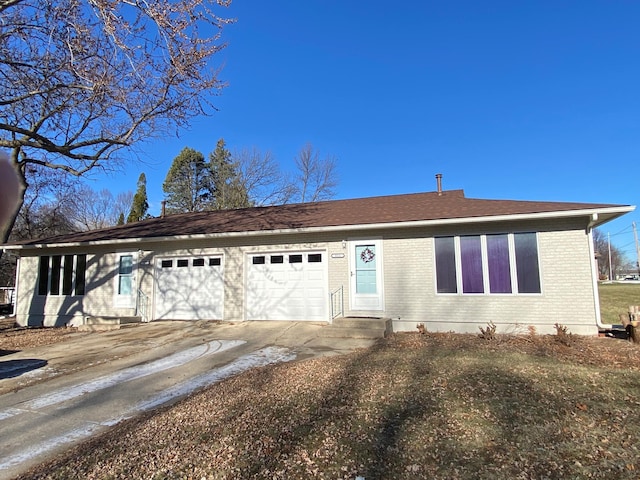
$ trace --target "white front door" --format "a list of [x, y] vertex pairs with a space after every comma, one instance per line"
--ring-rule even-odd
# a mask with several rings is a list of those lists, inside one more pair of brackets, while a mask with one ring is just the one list
[[382, 240], [350, 241], [350, 270], [351, 282], [350, 289], [351, 309], [355, 311], [360, 310], [364, 311], [379, 310], [384, 310], [383, 294], [382, 257]]

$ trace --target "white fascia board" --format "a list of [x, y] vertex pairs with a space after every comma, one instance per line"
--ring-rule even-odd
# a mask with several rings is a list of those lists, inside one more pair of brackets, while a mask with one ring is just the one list
[[282, 229], [255, 231], [234, 232], [142, 238], [137, 238], [83, 242], [58, 243], [50, 245], [45, 244], [29, 245], [7, 246], [5, 250], [34, 250], [48, 248], [68, 248], [73, 247], [155, 243], [160, 242], [171, 242], [194, 241], [206, 239], [220, 239], [247, 236], [253, 237], [328, 232], [345, 232], [366, 229], [394, 229], [412, 227], [432, 227], [461, 224], [489, 223], [511, 221], [539, 220], [578, 217], [588, 217], [592, 223], [594, 218], [603, 220], [595, 223], [596, 225], [634, 210], [636, 206], [622, 206], [597, 209], [573, 210], [549, 212], [454, 218], [430, 220], [331, 226], [312, 227], [292, 229]]

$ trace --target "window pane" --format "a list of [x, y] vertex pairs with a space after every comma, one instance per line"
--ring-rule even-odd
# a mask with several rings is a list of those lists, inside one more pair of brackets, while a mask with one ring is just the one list
[[193, 259], [193, 266], [196, 267], [204, 266], [205, 264], [205, 259], [203, 258], [195, 258], [197, 259]]
[[437, 293], [457, 293], [457, 287], [454, 239], [453, 237], [441, 237], [435, 238], [436, 268]]
[[132, 255], [125, 255], [120, 257], [120, 261], [119, 274], [122, 275], [127, 275], [132, 274], [133, 268], [133, 259]]
[[220, 266], [221, 264], [221, 259], [219, 258], [210, 258], [209, 261], [209, 265], [212, 266]]
[[171, 260], [162, 260], [161, 263], [161, 268], [171, 268], [173, 265], [173, 261]]
[[289, 263], [302, 263], [302, 255], [300, 254], [297, 254], [293, 255], [289, 255]]
[[73, 277], [73, 271], [74, 255], [64, 255], [63, 278], [62, 295], [72, 295]]
[[508, 235], [502, 234], [500, 235], [487, 235], [487, 250], [489, 277], [490, 293], [512, 293], [509, 253]]
[[52, 256], [51, 269], [51, 282], [50, 293], [53, 295], [60, 295], [60, 272], [62, 256], [58, 255]]
[[280, 264], [284, 263], [284, 257], [281, 255], [272, 255], [270, 258], [270, 263], [273, 264]]
[[189, 261], [188, 263], [188, 259], [178, 259], [177, 262], [177, 267], [188, 267]]
[[322, 254], [309, 254], [308, 259], [308, 263], [321, 263], [322, 261]]
[[252, 262], [254, 265], [265, 264], [265, 257], [263, 256], [256, 256], [252, 258]]
[[118, 294], [121, 295], [132, 295], [132, 276], [120, 276], [119, 281], [119, 285]]
[[481, 241], [480, 236], [464, 236], [460, 238], [463, 293], [484, 293], [483, 280]]
[[541, 293], [540, 284], [537, 244], [537, 238], [535, 233], [520, 233], [514, 234], [516, 266], [517, 272], [518, 289], [519, 293]]
[[86, 255], [77, 255], [76, 268], [75, 295], [84, 295], [85, 289]]
[[40, 259], [39, 270], [38, 293], [40, 295], [47, 295], [48, 291], [49, 269], [49, 256], [41, 256]]

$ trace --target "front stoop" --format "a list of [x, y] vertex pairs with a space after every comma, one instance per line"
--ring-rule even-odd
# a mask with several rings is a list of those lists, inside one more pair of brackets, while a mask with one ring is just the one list
[[83, 325], [78, 326], [78, 331], [90, 332], [93, 331], [105, 331], [116, 330], [128, 326], [132, 326], [141, 323], [141, 317], [116, 317], [94, 316], [85, 317]]
[[347, 338], [372, 339], [383, 338], [393, 332], [392, 319], [382, 318], [343, 317], [334, 319], [332, 323], [322, 328], [319, 333], [319, 337], [332, 338]]

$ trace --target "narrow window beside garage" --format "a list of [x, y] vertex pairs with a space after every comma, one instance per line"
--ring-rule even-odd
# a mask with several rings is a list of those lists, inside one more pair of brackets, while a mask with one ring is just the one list
[[121, 255], [119, 263], [119, 274], [118, 291], [118, 295], [132, 295], [133, 291], [133, 255]]

